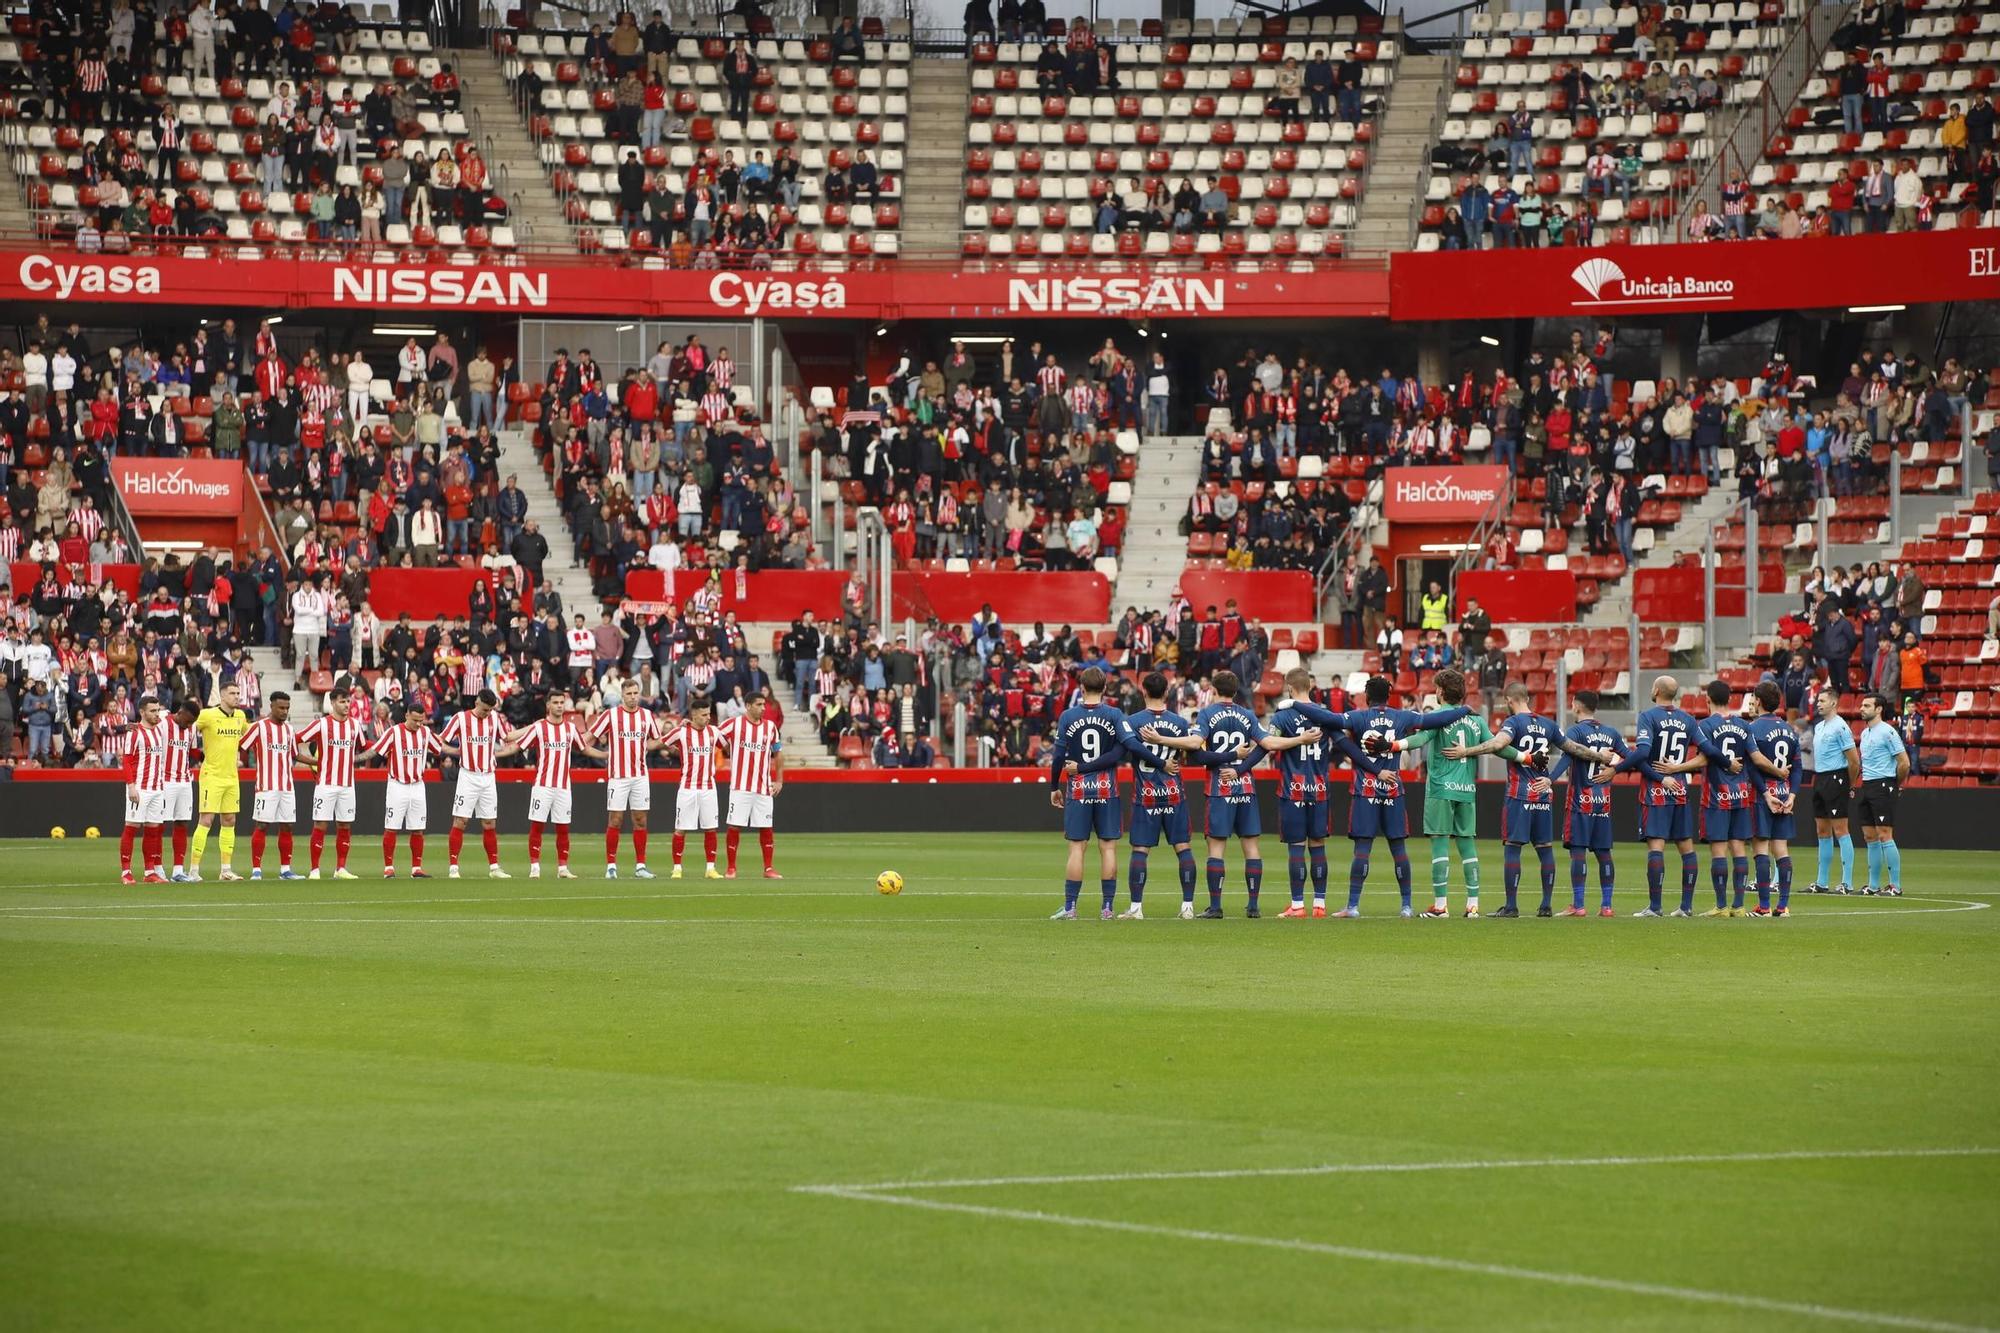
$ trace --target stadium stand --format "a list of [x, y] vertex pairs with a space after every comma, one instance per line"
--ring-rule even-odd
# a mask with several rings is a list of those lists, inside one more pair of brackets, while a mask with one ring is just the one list
[[1088, 23], [1068, 30], [1051, 20], [1046, 42], [979, 43], [972, 49], [963, 246], [966, 255], [1177, 257], [1337, 254], [1355, 221], [1377, 117], [1399, 59], [1398, 24], [1382, 20], [1277, 18], [1175, 21], [1158, 41], [1100, 41]]
[[[894, 256], [897, 252], [911, 54], [907, 23], [866, 22], [853, 58], [836, 58], [832, 26], [817, 19], [776, 25], [767, 33], [675, 34], [670, 56], [649, 65], [643, 54], [633, 63], [597, 49], [592, 34], [525, 31], [500, 37], [504, 70], [523, 102], [548, 175], [586, 249], [666, 251], [675, 228], [686, 227], [691, 250], [748, 248], [807, 255]], [[769, 185], [752, 185], [744, 171], [760, 161], [774, 169]], [[730, 86], [744, 84], [744, 105], [732, 108]], [[619, 172], [635, 153], [644, 175]], [[662, 194], [658, 208], [645, 197]]]

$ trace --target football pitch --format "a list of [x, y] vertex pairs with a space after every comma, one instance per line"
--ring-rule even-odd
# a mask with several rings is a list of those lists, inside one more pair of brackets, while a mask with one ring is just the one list
[[[356, 837], [356, 881], [214, 883], [118, 888], [113, 840], [0, 843], [0, 1326], [25, 1329], [1538, 1329], [1969, 1329], [2000, 1325], [2000, 938], [1992, 857], [1906, 849], [1903, 900], [1805, 896], [1813, 851], [1802, 849], [1791, 920], [1630, 920], [1644, 900], [1643, 848], [1621, 847], [1618, 920], [1402, 921], [1381, 849], [1361, 921], [1284, 921], [1284, 852], [1268, 839], [1265, 919], [1246, 922], [1234, 857], [1225, 921], [1179, 921], [1172, 855], [1155, 856], [1146, 922], [1099, 922], [1091, 879], [1078, 922], [1045, 920], [1060, 903], [1061, 843], [1050, 835], [779, 836], [780, 882], [733, 880], [632, 881], [602, 879], [601, 837], [578, 837], [578, 881], [526, 880], [524, 839], [506, 841], [511, 880], [378, 880], [379, 841]], [[1485, 843], [1486, 908], [1499, 905], [1500, 846]], [[885, 867], [908, 879], [896, 899], [873, 891]], [[1334, 896], [1344, 894], [1347, 844], [1334, 842]], [[1422, 906], [1429, 850], [1412, 842]]]

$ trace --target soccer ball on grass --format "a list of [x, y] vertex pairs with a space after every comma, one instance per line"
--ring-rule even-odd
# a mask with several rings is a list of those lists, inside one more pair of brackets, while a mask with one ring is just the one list
[[100, 837], [100, 830], [95, 826], [88, 826], [84, 832], [85, 839], [96, 839]]
[[50, 835], [51, 839], [58, 840], [65, 839], [67, 835], [65, 829], [61, 826], [54, 826], [51, 830]]
[[893, 896], [900, 894], [904, 886], [904, 879], [898, 872], [891, 870], [885, 870], [878, 875], [875, 882], [875, 886], [880, 894]]

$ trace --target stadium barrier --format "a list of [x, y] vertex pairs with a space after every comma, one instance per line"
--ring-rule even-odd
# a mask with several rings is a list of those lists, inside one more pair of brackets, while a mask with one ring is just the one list
[[[142, 567], [135, 563], [118, 564], [92, 564], [76, 567], [74, 579], [69, 568], [57, 565], [58, 575], [63, 587], [77, 581], [94, 590], [108, 579], [130, 598], [137, 601]], [[14, 561], [8, 566], [15, 600], [25, 600], [31, 597], [42, 576], [42, 564], [30, 561]]]
[[[932, 770], [800, 770], [786, 775], [786, 790], [777, 799], [776, 818], [779, 833], [878, 834], [1019, 832], [1047, 834], [1052, 859], [1060, 845], [1061, 815], [1049, 807], [1046, 769], [936, 769]], [[124, 791], [115, 770], [29, 770], [17, 771], [0, 802], [0, 838], [45, 838], [59, 825], [72, 837], [93, 824], [111, 837], [122, 827]], [[1898, 843], [1906, 848], [2000, 851], [2000, 821], [1992, 820], [1993, 791], [1979, 788], [1916, 788], [1898, 798]], [[499, 823], [503, 833], [525, 833], [532, 769], [506, 769], [499, 774]], [[602, 770], [578, 770], [573, 830], [584, 835], [604, 831]], [[382, 770], [361, 770], [357, 792], [356, 831], [373, 835], [382, 829], [384, 786]], [[1636, 786], [1621, 784], [1613, 790], [1613, 818], [1622, 843], [1631, 840], [1638, 820]], [[653, 828], [662, 832], [671, 829], [673, 770], [654, 770]], [[1497, 837], [1503, 791], [1498, 782], [1479, 785], [1479, 827], [1487, 837]], [[442, 832], [450, 826], [451, 781], [430, 781], [430, 831]], [[1278, 808], [1274, 775], [1262, 773], [1258, 788], [1266, 828], [1276, 834]], [[1337, 841], [1346, 825], [1348, 793], [1342, 785], [1332, 795], [1332, 828]], [[1416, 831], [1423, 798], [1421, 781], [1406, 784], [1405, 802]], [[1195, 830], [1203, 826], [1205, 799], [1195, 790], [1188, 799]], [[311, 782], [301, 780], [297, 805], [303, 815], [310, 810]], [[250, 801], [246, 793], [238, 827], [249, 827]], [[1812, 847], [1809, 823], [1797, 846]]]

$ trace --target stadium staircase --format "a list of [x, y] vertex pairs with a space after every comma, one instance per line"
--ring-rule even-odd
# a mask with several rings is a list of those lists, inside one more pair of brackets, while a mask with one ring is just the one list
[[511, 209], [510, 219], [520, 243], [539, 249], [575, 253], [574, 234], [545, 173], [536, 166], [540, 156], [515, 106], [511, 88], [501, 64], [486, 48], [463, 48], [450, 53], [460, 76], [466, 116], [483, 139], [491, 170], [503, 174], [502, 187]]
[[533, 448], [530, 431], [514, 427], [500, 432], [499, 473], [502, 483], [509, 474], [519, 475], [528, 506], [528, 518], [536, 522], [550, 549], [543, 573], [562, 599], [566, 627], [578, 612], [585, 614], [587, 626], [597, 624], [596, 603], [588, 571], [577, 567], [572, 559], [573, 543], [551, 480]]
[[1450, 67], [1448, 56], [1407, 54], [1401, 59], [1374, 148], [1374, 155], [1352, 238], [1354, 249], [1366, 255], [1409, 249], [1414, 233], [1418, 202], [1423, 193], [1429, 169], [1429, 145], [1434, 141]]
[[1598, 602], [1582, 610], [1578, 621], [1589, 626], [1626, 626], [1630, 622], [1634, 573], [1641, 569], [1663, 569], [1673, 565], [1677, 556], [1689, 550], [1699, 554], [1702, 534], [1721, 519], [1739, 500], [1734, 488], [1719, 486], [1710, 488], [1704, 496], [1681, 501], [1681, 524], [1656, 534], [1656, 540], [1633, 561], [1622, 579], [1601, 584]]
[[1111, 603], [1114, 618], [1130, 605], [1146, 609], [1165, 607], [1178, 585], [1187, 560], [1187, 538], [1180, 533], [1179, 522], [1188, 509], [1200, 475], [1202, 436], [1148, 438], [1137, 455], [1141, 463], [1132, 484], [1132, 499]]
[[938, 132], [916, 134], [905, 149], [902, 193], [904, 241], [916, 253], [950, 254], [958, 249], [964, 166], [964, 129], [967, 99], [965, 72], [962, 62], [943, 60], [919, 60], [912, 65], [910, 77], [910, 115], [915, 124]]

